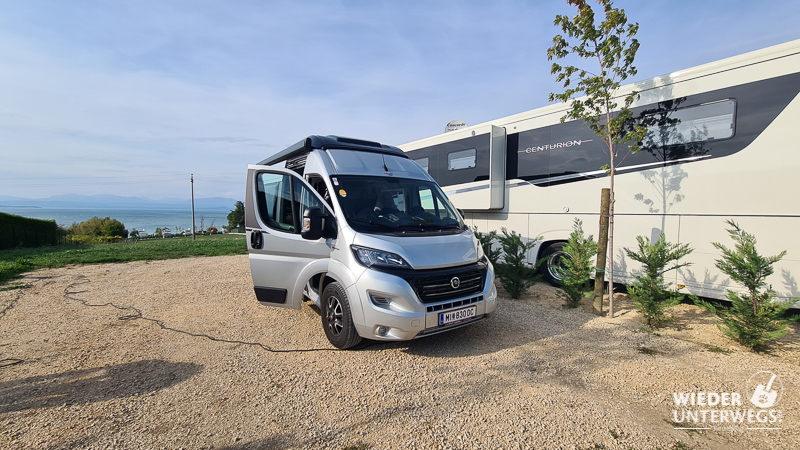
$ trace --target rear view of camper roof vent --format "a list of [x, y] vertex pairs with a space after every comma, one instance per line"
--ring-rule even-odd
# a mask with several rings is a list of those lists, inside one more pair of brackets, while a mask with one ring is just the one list
[[302, 140], [278, 153], [267, 158], [258, 163], [260, 165], [272, 165], [280, 162], [287, 161], [286, 166], [288, 168], [291, 161], [295, 159], [304, 158], [309, 152], [317, 149], [325, 151], [335, 149], [380, 153], [397, 156], [403, 158], [409, 157], [399, 148], [371, 141], [334, 136], [324, 136], [312, 135]]
[[351, 138], [343, 137], [334, 137], [339, 143], [343, 143], [364, 146], [371, 147], [382, 148], [382, 144], [376, 142]]

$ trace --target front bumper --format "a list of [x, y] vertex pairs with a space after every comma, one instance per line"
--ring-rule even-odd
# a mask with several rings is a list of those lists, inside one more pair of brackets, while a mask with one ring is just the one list
[[[486, 318], [495, 311], [497, 303], [497, 292], [494, 282], [494, 269], [489, 265], [482, 291], [461, 297], [438, 302], [421, 303], [413, 289], [406, 280], [397, 276], [375, 270], [366, 270], [356, 283], [347, 288], [348, 298], [359, 302], [361, 309], [360, 315], [354, 311], [353, 320], [358, 333], [364, 338], [378, 340], [407, 340], [444, 332], [478, 322]], [[475, 307], [475, 315], [466, 319], [439, 326], [439, 314]]]

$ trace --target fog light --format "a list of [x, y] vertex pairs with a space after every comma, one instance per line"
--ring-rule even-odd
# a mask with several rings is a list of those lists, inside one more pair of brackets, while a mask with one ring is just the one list
[[391, 328], [384, 326], [379, 326], [376, 331], [377, 335], [382, 336], [386, 336]]

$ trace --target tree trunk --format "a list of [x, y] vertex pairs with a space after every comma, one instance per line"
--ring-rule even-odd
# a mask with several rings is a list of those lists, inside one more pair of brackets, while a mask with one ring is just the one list
[[595, 276], [594, 295], [593, 308], [595, 314], [602, 315], [603, 311], [603, 299], [607, 250], [608, 246], [609, 217], [610, 197], [610, 188], [603, 188], [601, 195], [601, 203], [600, 224], [598, 240], [597, 258]]

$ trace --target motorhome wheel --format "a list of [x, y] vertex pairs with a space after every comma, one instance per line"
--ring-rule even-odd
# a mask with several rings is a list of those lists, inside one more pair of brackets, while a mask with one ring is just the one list
[[333, 282], [326, 286], [324, 290], [321, 303], [322, 307], [321, 315], [322, 317], [322, 324], [328, 339], [334, 346], [340, 349], [348, 349], [360, 343], [361, 339], [356, 330], [352, 320], [352, 315], [346, 293], [339, 283]]
[[562, 248], [567, 244], [564, 242], [556, 242], [546, 247], [541, 254], [541, 259], [545, 259], [540, 269], [540, 271], [546, 280], [552, 284], [558, 285], [558, 284], [563, 278], [561, 273], [565, 268], [562, 259], [570, 257]]

